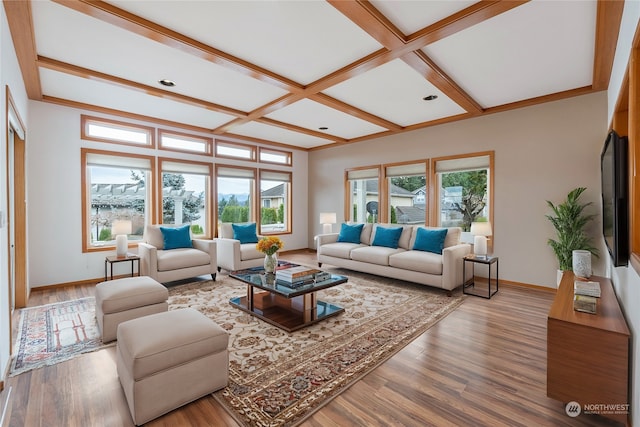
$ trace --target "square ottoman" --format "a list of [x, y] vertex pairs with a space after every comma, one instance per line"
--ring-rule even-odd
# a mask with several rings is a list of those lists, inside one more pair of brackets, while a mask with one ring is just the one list
[[168, 292], [167, 288], [150, 277], [143, 276], [141, 277], [131, 277], [98, 283], [95, 291], [97, 323], [102, 335], [103, 343], [115, 340], [118, 325], [122, 322], [143, 316], [168, 311]]
[[184, 308], [137, 318], [120, 324], [117, 333], [116, 367], [134, 423], [140, 425], [226, 386], [228, 381], [228, 345], [229, 337], [226, 331], [197, 310], [190, 308]]

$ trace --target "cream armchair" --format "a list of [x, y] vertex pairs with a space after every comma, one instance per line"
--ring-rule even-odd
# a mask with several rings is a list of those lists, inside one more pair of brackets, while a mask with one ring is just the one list
[[[140, 266], [141, 274], [150, 277], [159, 282], [163, 283], [208, 274], [215, 280], [217, 271], [217, 255], [216, 240], [191, 239], [192, 247], [184, 247], [172, 249], [164, 249], [164, 238], [159, 225], [147, 225], [144, 230], [143, 243], [138, 244], [138, 254], [140, 258]], [[171, 227], [169, 224], [162, 227]]]
[[[234, 231], [232, 223], [222, 223], [219, 232], [220, 237], [217, 240], [217, 257], [218, 271], [224, 269], [228, 271], [232, 271], [261, 266], [264, 264], [265, 255], [256, 249], [256, 242], [245, 243], [241, 243], [240, 240], [234, 238]], [[235, 225], [242, 225], [247, 226], [256, 225], [253, 223], [243, 223]], [[262, 237], [256, 235], [256, 240]]]

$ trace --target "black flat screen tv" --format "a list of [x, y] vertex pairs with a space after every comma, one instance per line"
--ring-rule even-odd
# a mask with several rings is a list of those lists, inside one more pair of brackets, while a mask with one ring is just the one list
[[626, 137], [621, 137], [614, 131], [609, 131], [601, 155], [601, 184], [603, 236], [614, 266], [626, 266], [629, 258], [629, 228], [628, 205], [628, 163], [627, 158], [628, 142]]

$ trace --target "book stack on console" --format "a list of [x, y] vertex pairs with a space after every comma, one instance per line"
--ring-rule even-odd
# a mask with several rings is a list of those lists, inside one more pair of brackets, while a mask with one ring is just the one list
[[589, 281], [582, 281], [576, 280], [574, 283], [574, 310], [587, 313], [594, 314], [596, 313], [597, 301], [601, 294], [600, 286], [599, 282]]
[[279, 283], [289, 287], [295, 287], [314, 282], [315, 280], [315, 275], [321, 271], [319, 270], [302, 266], [283, 269], [276, 271], [275, 279]]

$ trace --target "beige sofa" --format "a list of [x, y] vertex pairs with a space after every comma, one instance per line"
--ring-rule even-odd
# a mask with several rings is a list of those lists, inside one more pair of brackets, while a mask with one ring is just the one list
[[[396, 224], [364, 224], [360, 236], [360, 243], [338, 242], [339, 233], [317, 235], [317, 260], [320, 267], [325, 263], [344, 268], [417, 283], [444, 289], [449, 296], [452, 290], [463, 284], [463, 257], [471, 252], [471, 245], [464, 243], [460, 243], [461, 229], [457, 227], [449, 228], [444, 241], [444, 248], [441, 254], [413, 249], [418, 228], [422, 227], [428, 230], [435, 230], [439, 228]], [[378, 227], [403, 227], [402, 233], [398, 242], [398, 248], [394, 248], [372, 245]]]
[[[158, 225], [147, 225], [144, 230], [143, 243], [138, 243], [138, 254], [140, 258], [140, 267], [141, 275], [148, 276], [157, 281], [163, 283], [204, 275], [210, 275], [215, 281], [217, 272], [217, 259], [216, 242], [213, 240], [191, 239], [192, 247], [188, 248], [165, 249], [163, 235]], [[167, 228], [171, 225], [162, 225]]]

